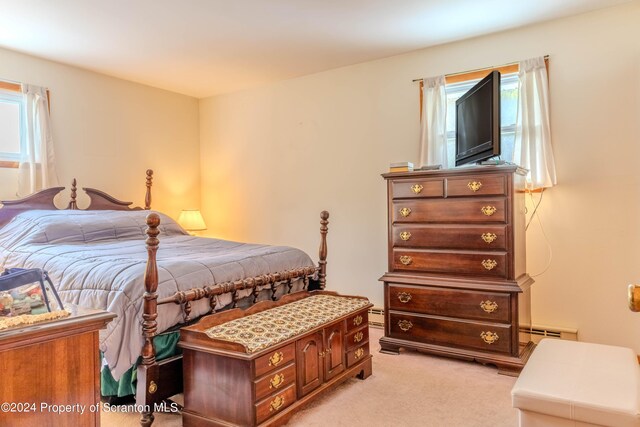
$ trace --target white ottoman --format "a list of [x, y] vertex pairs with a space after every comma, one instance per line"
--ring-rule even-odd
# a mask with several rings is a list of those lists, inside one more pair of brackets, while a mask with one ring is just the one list
[[513, 407], [519, 409], [519, 427], [564, 426], [590, 426], [597, 425], [621, 427], [632, 426], [640, 426], [640, 407], [639, 403], [640, 371], [636, 354], [629, 348], [554, 339], [544, 339], [537, 346], [521, 373], [512, 390], [512, 399]]

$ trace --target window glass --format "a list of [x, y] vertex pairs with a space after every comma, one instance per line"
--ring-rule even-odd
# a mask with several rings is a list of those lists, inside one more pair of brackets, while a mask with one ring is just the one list
[[4, 160], [15, 161], [19, 160], [20, 154], [22, 147], [20, 127], [21, 129], [22, 102], [22, 98], [21, 94], [7, 91], [0, 91], [0, 160]]
[[[518, 104], [518, 80], [517, 73], [501, 74], [501, 159], [512, 162], [515, 139], [515, 129]], [[455, 105], [456, 101], [477, 83], [481, 80], [476, 79], [457, 83], [446, 85], [447, 101], [447, 114], [446, 118], [447, 140], [448, 167], [455, 167], [455, 148], [456, 110]]]

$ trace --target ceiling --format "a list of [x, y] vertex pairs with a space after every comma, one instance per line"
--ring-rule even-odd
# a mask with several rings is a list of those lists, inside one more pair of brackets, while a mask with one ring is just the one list
[[435, 45], [625, 3], [630, 0], [295, 0], [0, 0], [0, 46], [44, 58], [195, 97], [203, 97], [240, 90], [282, 80], [399, 54]]

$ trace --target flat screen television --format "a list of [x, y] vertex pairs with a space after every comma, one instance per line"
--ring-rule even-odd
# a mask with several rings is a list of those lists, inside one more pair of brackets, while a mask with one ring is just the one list
[[500, 75], [499, 71], [493, 71], [474, 86], [456, 101], [456, 147], [455, 166], [466, 164], [479, 162], [500, 155], [501, 151], [500, 138]]

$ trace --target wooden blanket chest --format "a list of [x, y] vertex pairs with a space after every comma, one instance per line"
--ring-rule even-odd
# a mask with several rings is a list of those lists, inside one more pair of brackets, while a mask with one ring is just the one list
[[286, 296], [277, 302], [262, 302], [246, 310], [236, 309], [205, 317], [199, 323], [182, 329], [179, 345], [183, 348], [184, 394], [183, 426], [271, 426], [284, 424], [298, 407], [350, 377], [368, 378], [372, 371], [368, 329], [368, 309], [372, 306], [366, 298], [341, 296], [332, 292], [317, 291], [298, 293]]

